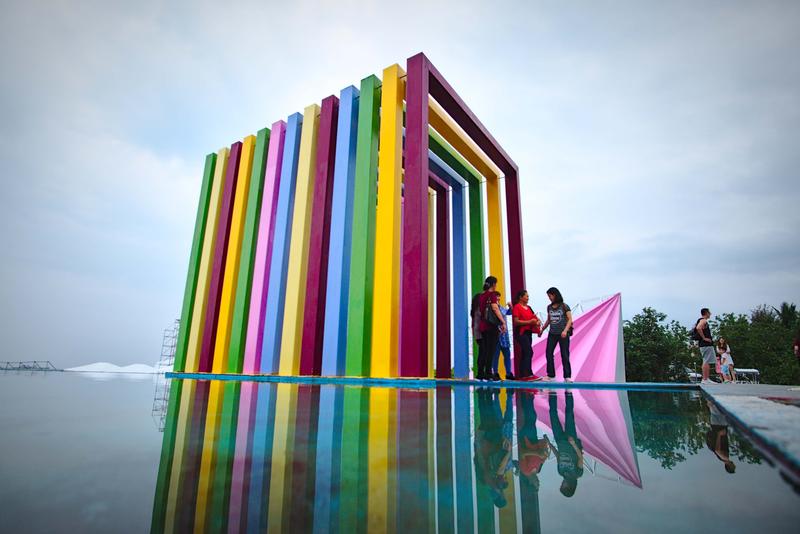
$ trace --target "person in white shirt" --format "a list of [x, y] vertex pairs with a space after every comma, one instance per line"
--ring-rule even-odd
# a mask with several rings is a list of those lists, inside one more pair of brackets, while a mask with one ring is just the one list
[[720, 337], [717, 343], [716, 349], [721, 361], [721, 369], [724, 382], [728, 382], [735, 383], [736, 379], [735, 374], [734, 363], [731, 354], [731, 349], [724, 338]]

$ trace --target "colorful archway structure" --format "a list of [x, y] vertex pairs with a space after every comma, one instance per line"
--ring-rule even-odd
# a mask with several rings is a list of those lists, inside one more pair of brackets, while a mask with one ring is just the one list
[[[423, 53], [408, 58], [405, 71], [397, 64], [384, 68], [382, 80], [373, 75], [326, 99], [206, 157], [182, 312], [174, 371], [189, 373], [404, 377], [468, 378], [470, 373], [468, 309], [470, 294], [478, 292], [488, 272], [499, 278], [499, 290], [508, 296], [526, 286], [517, 166]], [[505, 183], [505, 206], [501, 205], [500, 183]]]

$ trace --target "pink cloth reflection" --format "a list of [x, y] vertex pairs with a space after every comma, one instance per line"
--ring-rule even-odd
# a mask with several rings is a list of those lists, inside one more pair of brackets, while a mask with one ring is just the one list
[[[584, 453], [600, 462], [638, 488], [643, 488], [636, 454], [626, 391], [608, 390], [574, 390], [572, 394], [574, 401], [574, 412], [576, 431], [583, 445]], [[534, 399], [534, 406], [539, 424], [552, 432], [549, 412], [548, 393], [537, 393]], [[558, 411], [562, 426], [566, 420], [564, 391], [558, 391]]]

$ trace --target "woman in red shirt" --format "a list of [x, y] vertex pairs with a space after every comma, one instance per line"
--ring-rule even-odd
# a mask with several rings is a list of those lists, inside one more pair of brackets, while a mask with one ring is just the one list
[[522, 355], [520, 370], [520, 379], [524, 380], [535, 381], [542, 379], [531, 372], [532, 357], [533, 353], [532, 348], [532, 333], [540, 333], [541, 322], [528, 305], [529, 297], [527, 290], [522, 290], [517, 294], [516, 303], [513, 308], [512, 314], [515, 333], [515, 339], [520, 346]]

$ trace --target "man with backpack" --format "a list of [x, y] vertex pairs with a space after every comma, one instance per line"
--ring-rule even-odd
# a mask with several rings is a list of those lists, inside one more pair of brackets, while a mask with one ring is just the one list
[[484, 285], [485, 291], [480, 295], [479, 303], [481, 315], [479, 329], [481, 337], [478, 360], [478, 380], [490, 380], [493, 376], [491, 364], [499, 339], [499, 335], [506, 330], [505, 321], [499, 309], [496, 287], [498, 278], [490, 275], [486, 280]]
[[702, 379], [701, 384], [711, 384], [712, 382], [709, 378], [710, 370], [710, 366], [716, 364], [716, 354], [713, 341], [711, 335], [710, 326], [708, 321], [711, 315], [709, 308], [701, 308], [701, 317], [697, 321], [692, 334], [694, 340], [698, 341], [698, 344], [702, 358]]

